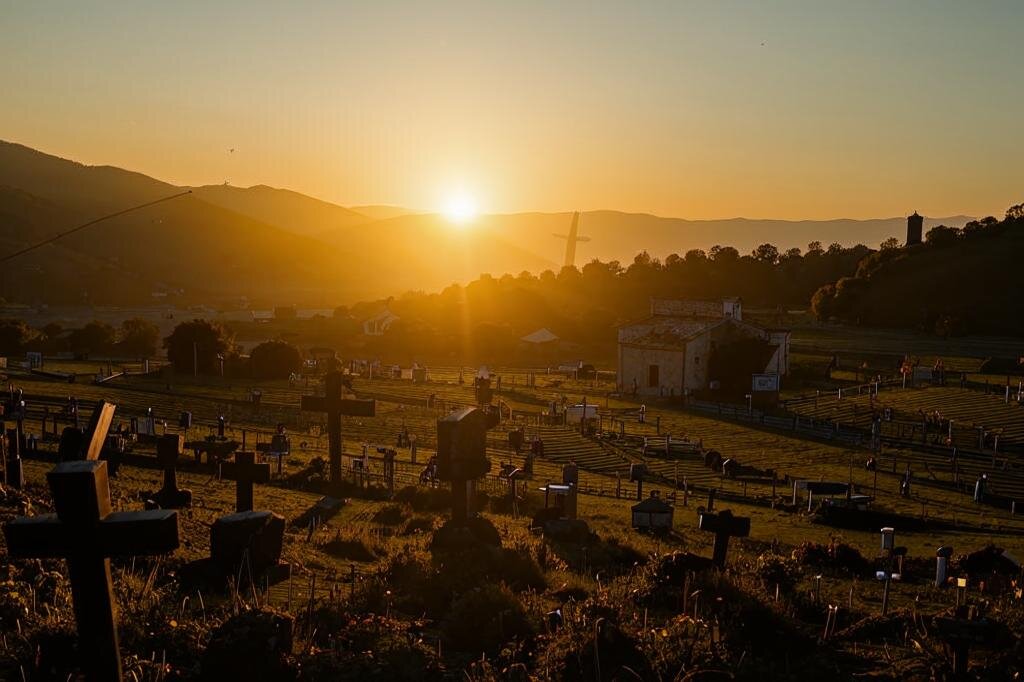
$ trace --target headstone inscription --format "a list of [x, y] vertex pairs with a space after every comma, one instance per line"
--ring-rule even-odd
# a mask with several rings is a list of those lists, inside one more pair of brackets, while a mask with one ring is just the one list
[[326, 413], [329, 443], [330, 482], [333, 487], [341, 483], [342, 475], [341, 459], [342, 455], [342, 441], [341, 420], [342, 416], [354, 416], [371, 417], [375, 416], [376, 401], [372, 399], [366, 400], [345, 396], [346, 388], [343, 375], [339, 372], [334, 371], [327, 374], [325, 381], [325, 396], [302, 396], [300, 410]]
[[4, 526], [9, 555], [13, 558], [63, 558], [67, 560], [78, 632], [81, 641], [82, 663], [87, 679], [101, 681], [122, 679], [110, 565], [110, 557], [155, 555], [173, 552], [179, 545], [177, 512], [169, 510], [130, 512], [112, 512], [106, 462], [89, 460], [59, 463], [47, 476], [57, 514], [17, 518]]
[[715, 534], [712, 560], [715, 565], [722, 569], [725, 565], [729, 541], [731, 537], [748, 537], [750, 530], [750, 518], [733, 516], [730, 510], [723, 510], [717, 513], [704, 512], [699, 515], [699, 530]]

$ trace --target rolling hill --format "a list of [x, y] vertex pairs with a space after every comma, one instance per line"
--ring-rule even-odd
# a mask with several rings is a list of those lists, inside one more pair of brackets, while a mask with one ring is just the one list
[[[571, 212], [480, 215], [469, 226], [458, 227], [440, 216], [389, 206], [344, 207], [292, 191], [267, 187], [201, 186], [188, 196], [111, 220], [24, 257], [7, 268], [1, 296], [29, 302], [88, 301], [108, 303], [163, 302], [162, 292], [181, 292], [178, 303], [222, 303], [245, 297], [260, 304], [299, 303], [321, 306], [399, 294], [407, 290], [434, 290], [487, 273], [495, 275], [560, 268], [565, 242], [552, 235], [568, 231]], [[186, 189], [135, 172], [111, 166], [89, 166], [0, 140], [0, 245], [8, 252], [91, 219]], [[580, 231], [592, 240], [578, 245], [577, 266], [596, 258], [628, 264], [641, 249], [658, 258], [716, 244], [733, 245], [743, 254], [768, 241], [783, 249], [812, 242], [876, 245], [886, 237], [904, 235], [904, 219], [803, 221], [733, 219], [697, 221], [612, 211], [589, 211], [581, 216]], [[926, 219], [926, 225], [963, 225], [966, 216]]]

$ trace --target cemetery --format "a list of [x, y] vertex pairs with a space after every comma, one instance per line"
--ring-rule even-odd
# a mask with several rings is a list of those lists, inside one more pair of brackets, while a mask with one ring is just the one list
[[[240, 385], [213, 379], [133, 374], [94, 384], [12, 372], [4, 398], [3, 581], [0, 585], [0, 678], [165, 680], [490, 679], [793, 679], [869, 673], [883, 677], [1008, 679], [1020, 667], [1024, 519], [1002, 501], [1017, 479], [1013, 454], [965, 451], [956, 460], [939, 449], [834, 440], [616, 391], [614, 379], [579, 379], [531, 368], [430, 367], [421, 373], [317, 372], [302, 380]], [[987, 487], [980, 493], [971, 486], [983, 473]]]

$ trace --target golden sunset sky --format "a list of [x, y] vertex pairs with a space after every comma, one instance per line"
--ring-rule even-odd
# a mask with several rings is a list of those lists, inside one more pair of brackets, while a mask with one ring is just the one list
[[1024, 39], [1024, 2], [831, 2], [370, 2], [249, 2], [1, 2], [0, 12], [0, 137], [83, 162], [127, 167], [177, 184], [270, 184], [347, 205], [390, 204], [434, 210], [463, 195], [487, 213], [607, 208], [682, 217], [860, 218], [905, 215], [1000, 214], [1008, 205], [1024, 200]]

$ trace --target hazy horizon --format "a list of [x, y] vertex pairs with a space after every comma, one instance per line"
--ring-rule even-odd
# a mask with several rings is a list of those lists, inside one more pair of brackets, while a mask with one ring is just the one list
[[1014, 36], [1024, 10], [1018, 3], [889, 3], [827, 4], [787, 1], [766, 7], [750, 3], [649, 3], [637, 6], [523, 3], [512, 6], [448, 2], [425, 9], [398, 4], [312, 3], [303, 9], [258, 3], [158, 7], [115, 3], [18, 5], [7, 11], [8, 39], [0, 48], [0, 84], [6, 92], [0, 122], [2, 137], [85, 163], [129, 168], [178, 185], [268, 185], [292, 190], [345, 206], [385, 204], [433, 212], [460, 210], [492, 214], [606, 209], [696, 220], [741, 217], [791, 220], [860, 219], [906, 215], [997, 215], [1019, 200], [1022, 173], [1012, 162], [1024, 149], [1016, 121], [1024, 93], [1006, 87], [1024, 67]]

